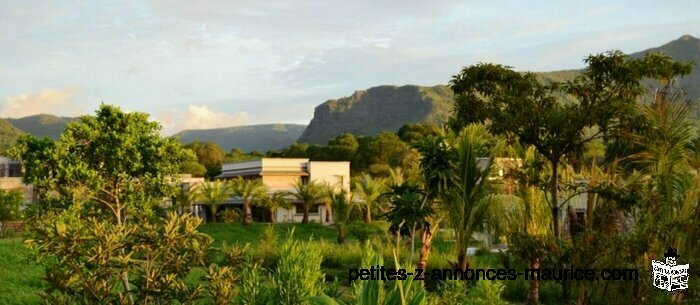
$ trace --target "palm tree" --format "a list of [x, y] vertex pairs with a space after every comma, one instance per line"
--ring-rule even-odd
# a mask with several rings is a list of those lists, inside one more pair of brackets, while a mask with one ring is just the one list
[[260, 179], [245, 179], [241, 177], [237, 177], [231, 181], [234, 195], [241, 198], [243, 205], [243, 224], [248, 225], [252, 223], [252, 217], [250, 213], [250, 209], [251, 205], [255, 200], [259, 200], [265, 198], [267, 194], [266, 188]]
[[269, 210], [269, 214], [271, 221], [271, 223], [275, 223], [275, 221], [277, 214], [277, 210], [280, 208], [290, 209], [292, 205], [289, 199], [290, 193], [281, 191], [277, 191], [264, 197], [260, 203], [264, 207]]
[[306, 225], [309, 221], [309, 211], [312, 206], [317, 204], [323, 200], [326, 196], [325, 185], [315, 181], [309, 181], [308, 183], [304, 183], [300, 178], [293, 185], [294, 191], [289, 194], [298, 201], [302, 203], [303, 207], [303, 216], [302, 223]]
[[355, 193], [361, 201], [360, 204], [365, 207], [364, 220], [368, 224], [372, 222], [372, 208], [382, 208], [385, 201], [386, 183], [381, 179], [376, 179], [367, 174], [363, 174], [360, 178], [356, 180], [354, 184], [355, 188]]
[[218, 207], [225, 201], [230, 198], [233, 194], [232, 190], [229, 184], [218, 180], [217, 181], [209, 182], [202, 183], [197, 189], [198, 195], [202, 203], [209, 206], [210, 210], [212, 214], [212, 222], [216, 223], [217, 219]]
[[[468, 125], [457, 137], [453, 136], [448, 139], [449, 143], [443, 146], [449, 154], [453, 154], [453, 169], [447, 173], [449, 177], [440, 177], [443, 188], [446, 180], [449, 184], [442, 192], [442, 201], [448, 213], [448, 219], [456, 237], [457, 267], [464, 270], [468, 267], [469, 259], [467, 253], [469, 242], [473, 233], [484, 221], [486, 211], [489, 206], [497, 202], [498, 198], [492, 191], [489, 178], [496, 153], [502, 145], [502, 141], [497, 141], [493, 147], [489, 148], [488, 139], [489, 135], [483, 125]], [[481, 157], [486, 157], [487, 163], [481, 166], [476, 160]]]
[[350, 205], [350, 199], [346, 190], [342, 189], [337, 193], [332, 187], [328, 187], [327, 192], [327, 196], [330, 200], [331, 206], [331, 210], [333, 214], [333, 218], [336, 226], [338, 230], [338, 234], [337, 241], [339, 245], [344, 243], [346, 234], [345, 227], [352, 209], [352, 205]]
[[196, 183], [188, 186], [179, 188], [179, 191], [174, 195], [174, 200], [176, 212], [181, 213], [191, 213], [192, 211], [191, 209], [192, 205], [199, 201], [200, 193], [196, 190], [200, 187], [200, 183]]

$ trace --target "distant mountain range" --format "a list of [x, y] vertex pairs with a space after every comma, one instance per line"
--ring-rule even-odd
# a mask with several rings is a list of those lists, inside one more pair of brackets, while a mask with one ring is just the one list
[[305, 125], [291, 124], [265, 124], [263, 125], [254, 125], [212, 129], [190, 130], [185, 130], [175, 135], [184, 143], [188, 143], [198, 141], [210, 141], [218, 143], [225, 150], [230, 150], [236, 148], [246, 151], [258, 150], [262, 152], [284, 148], [295, 142], [303, 132], [306, 127]]
[[[355, 92], [352, 96], [327, 101], [316, 107], [314, 116], [309, 125], [300, 138], [299, 142], [318, 143], [325, 143], [330, 139], [342, 133], [351, 133], [357, 135], [374, 135], [381, 131], [396, 131], [403, 125], [407, 123], [443, 123], [449, 115], [452, 105], [452, 92], [444, 86], [424, 87], [410, 85], [401, 87], [391, 86], [381, 86]], [[631, 54], [632, 58], [639, 58], [650, 52], [662, 52], [677, 60], [684, 61], [694, 61], [697, 65], [691, 74], [679, 80], [679, 84], [687, 93], [686, 98], [693, 100], [700, 98], [700, 40], [687, 34], [677, 39], [658, 47]], [[559, 71], [535, 73], [545, 82], [573, 80], [582, 70], [564, 70]], [[700, 106], [695, 115], [700, 117]]]
[[4, 120], [26, 133], [39, 137], [47, 137], [53, 139], [58, 139], [65, 129], [68, 123], [69, 123], [77, 118], [64, 117], [60, 117], [48, 114], [39, 114], [21, 118], [8, 118]]
[[[356, 91], [350, 96], [329, 100], [316, 107], [313, 118], [308, 126], [292, 124], [271, 124], [182, 131], [177, 135], [183, 143], [198, 141], [215, 141], [227, 150], [238, 148], [246, 151], [255, 150], [263, 151], [284, 148], [297, 141], [302, 142], [324, 144], [330, 139], [345, 132], [360, 136], [372, 136], [382, 131], [395, 131], [407, 123], [444, 123], [450, 115], [453, 99], [453, 92], [443, 84], [430, 87], [411, 85], [404, 86], [382, 86]], [[68, 123], [76, 119], [43, 114], [15, 119], [0, 119], [0, 149], [5, 150], [23, 133], [57, 139]], [[691, 74], [679, 80], [679, 84], [687, 93], [686, 98], [695, 100], [700, 99], [700, 39], [687, 34], [677, 39], [658, 47], [631, 54], [632, 58], [639, 58], [650, 52], [662, 52], [677, 60], [684, 61], [693, 61], [697, 64]], [[544, 81], [562, 81], [571, 80], [579, 74], [581, 70], [564, 70], [558, 71], [536, 73]], [[700, 107], [696, 106], [695, 116], [700, 118]]]

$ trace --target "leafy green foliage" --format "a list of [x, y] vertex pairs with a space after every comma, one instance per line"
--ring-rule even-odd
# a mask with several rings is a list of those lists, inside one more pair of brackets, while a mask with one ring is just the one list
[[22, 204], [24, 201], [24, 196], [22, 191], [18, 190], [8, 190], [0, 189], [0, 237], [5, 236], [8, 230], [7, 226], [7, 222], [21, 219], [23, 215], [21, 209]]
[[276, 268], [271, 277], [272, 288], [270, 294], [275, 303], [286, 305], [299, 305], [308, 304], [307, 297], [319, 295], [323, 292], [322, 283], [324, 279], [324, 275], [321, 271], [321, 262], [323, 257], [320, 251], [308, 243], [296, 241], [288, 241], [282, 245], [280, 252], [280, 259]]
[[206, 176], [209, 178], [213, 178], [221, 173], [221, 165], [226, 156], [222, 148], [216, 142], [195, 142], [184, 145], [185, 147], [193, 151], [196, 157], [198, 163], [206, 168]]
[[69, 125], [59, 141], [53, 142], [26, 137], [21, 138], [12, 153], [28, 170], [25, 174], [24, 181], [33, 184], [38, 191], [39, 211], [30, 220], [30, 239], [26, 241], [36, 254], [38, 261], [46, 265], [46, 279], [49, 285], [43, 296], [47, 303], [125, 303], [146, 302], [167, 303], [177, 300], [185, 302], [196, 297], [197, 290], [186, 285], [184, 280], [193, 264], [201, 261], [210, 241], [196, 230], [200, 221], [188, 215], [178, 216], [170, 213], [165, 219], [156, 216], [162, 199], [175, 195], [175, 184], [171, 183], [182, 162], [188, 158], [186, 151], [175, 140], [160, 137], [160, 125], [148, 121], [148, 116], [141, 113], [124, 113], [117, 107], [102, 105], [95, 116], [84, 116]]

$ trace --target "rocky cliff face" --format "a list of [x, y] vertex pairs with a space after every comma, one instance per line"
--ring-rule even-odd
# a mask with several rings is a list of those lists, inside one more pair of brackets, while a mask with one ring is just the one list
[[355, 92], [350, 96], [337, 99], [329, 100], [315, 108], [314, 117], [299, 139], [299, 142], [324, 144], [330, 139], [342, 133], [351, 133], [357, 136], [372, 136], [382, 131], [395, 131], [407, 123], [444, 123], [447, 119], [452, 106], [453, 95], [451, 90], [442, 85], [431, 87], [424, 87], [411, 85], [403, 86], [381, 86]]

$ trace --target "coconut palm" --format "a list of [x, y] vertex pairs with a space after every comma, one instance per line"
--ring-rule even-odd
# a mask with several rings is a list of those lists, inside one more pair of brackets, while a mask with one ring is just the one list
[[387, 190], [386, 183], [381, 179], [371, 177], [369, 174], [363, 174], [359, 179], [355, 180], [354, 187], [355, 185], [355, 194], [360, 200], [359, 205], [364, 206], [364, 220], [367, 224], [372, 222], [372, 209], [383, 209], [386, 201], [384, 195]]
[[277, 191], [262, 198], [260, 205], [268, 210], [271, 223], [274, 223], [277, 216], [277, 210], [280, 208], [291, 209], [292, 205], [289, 199], [290, 195], [288, 192]]
[[345, 226], [347, 222], [351, 212], [352, 208], [350, 197], [346, 190], [342, 189], [337, 193], [334, 188], [328, 186], [327, 191], [327, 196], [330, 200], [331, 206], [331, 210], [333, 214], [333, 218], [338, 231], [337, 243], [343, 244], [345, 240], [346, 233]]
[[196, 190], [200, 187], [200, 183], [196, 183], [180, 188], [173, 198], [175, 210], [179, 213], [190, 213], [192, 210], [192, 205], [199, 201], [200, 193]]
[[[498, 150], [500, 143], [494, 148], [489, 149], [487, 141], [489, 135], [484, 127], [480, 125], [468, 125], [453, 141], [455, 157], [455, 164], [452, 181], [452, 186], [448, 188], [444, 196], [444, 204], [449, 212], [448, 218], [455, 232], [457, 257], [457, 266], [464, 271], [468, 266], [467, 248], [473, 232], [483, 223], [488, 206], [497, 202], [497, 197], [493, 194], [489, 179], [492, 169], [492, 164]], [[486, 165], [480, 166], [476, 159], [480, 157], [487, 157]]]
[[203, 204], [209, 207], [212, 214], [212, 222], [217, 223], [217, 215], [219, 206], [222, 204], [233, 195], [232, 189], [228, 183], [216, 180], [216, 181], [203, 183], [196, 188], [199, 198]]
[[233, 192], [233, 194], [241, 199], [243, 204], [243, 224], [248, 225], [252, 223], [251, 206], [254, 202], [262, 199], [267, 196], [266, 188], [260, 179], [245, 179], [241, 177], [237, 177], [231, 181]]
[[303, 209], [303, 216], [302, 223], [306, 225], [309, 221], [309, 211], [311, 207], [318, 204], [323, 201], [326, 197], [326, 189], [325, 185], [315, 181], [309, 181], [308, 183], [304, 183], [300, 178], [292, 185], [295, 190], [289, 194], [298, 201], [302, 203]]

